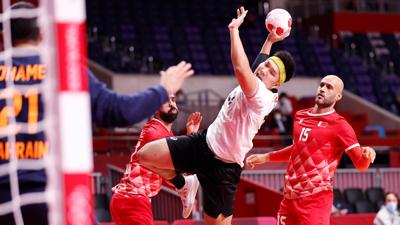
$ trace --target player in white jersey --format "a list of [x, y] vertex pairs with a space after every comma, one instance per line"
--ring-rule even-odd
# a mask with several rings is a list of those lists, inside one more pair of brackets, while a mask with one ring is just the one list
[[185, 172], [197, 175], [204, 192], [204, 200], [205, 220], [206, 224], [231, 224], [234, 200], [237, 186], [239, 182], [245, 154], [252, 149], [252, 140], [263, 123], [265, 118], [277, 104], [278, 97], [275, 91], [271, 91], [290, 79], [294, 72], [294, 60], [288, 52], [281, 51], [276, 53], [273, 57], [268, 57], [272, 44], [285, 38], [274, 34], [269, 34], [253, 66], [254, 74], [250, 66], [239, 35], [239, 28], [248, 12], [242, 7], [237, 10], [238, 17], [232, 20], [229, 26], [231, 45], [231, 60], [239, 86], [232, 91], [224, 103], [216, 119], [207, 130], [187, 136], [171, 137], [148, 143], [138, 153], [138, 159], [142, 165], [156, 172], [176, 185], [188, 185], [180, 174]]

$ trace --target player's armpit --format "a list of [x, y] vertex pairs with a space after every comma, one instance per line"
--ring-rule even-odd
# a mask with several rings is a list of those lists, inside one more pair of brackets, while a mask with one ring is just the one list
[[371, 162], [369, 158], [363, 156], [362, 151], [363, 151], [361, 147], [359, 146], [353, 148], [348, 150], [346, 153], [348, 154], [356, 168], [362, 172], [365, 172], [368, 168]]
[[291, 145], [283, 149], [269, 153], [269, 161], [272, 162], [288, 162], [290, 158], [293, 149], [293, 145]]

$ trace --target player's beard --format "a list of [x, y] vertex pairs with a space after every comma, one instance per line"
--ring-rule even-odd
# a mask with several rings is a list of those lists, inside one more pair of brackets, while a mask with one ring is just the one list
[[[167, 113], [160, 111], [160, 118], [164, 121], [168, 123], [171, 123], [175, 121], [177, 117], [179, 112], [177, 108], [173, 107], [171, 107], [169, 111]], [[176, 109], [176, 112], [173, 112], [174, 109]]]
[[324, 97], [321, 99], [318, 98], [318, 95], [315, 99], [315, 102], [319, 108], [327, 108], [333, 105], [334, 104], [334, 100], [328, 99], [325, 97]]

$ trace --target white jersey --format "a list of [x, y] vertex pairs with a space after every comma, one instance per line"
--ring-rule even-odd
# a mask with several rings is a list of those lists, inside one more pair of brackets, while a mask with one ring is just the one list
[[253, 139], [264, 122], [265, 117], [275, 108], [278, 100], [278, 95], [267, 89], [265, 85], [261, 80], [257, 79], [258, 83], [258, 88], [253, 97], [246, 97], [239, 85], [229, 95], [214, 122], [208, 128], [206, 137], [207, 143], [211, 150], [213, 151], [217, 158], [225, 162], [236, 163], [243, 167], [244, 163], [243, 162], [246, 155], [253, 147]]

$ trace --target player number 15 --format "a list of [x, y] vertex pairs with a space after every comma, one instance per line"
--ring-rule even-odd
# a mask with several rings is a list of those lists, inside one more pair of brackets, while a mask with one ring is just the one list
[[308, 138], [308, 132], [311, 131], [311, 128], [302, 128], [302, 129], [301, 133], [299, 137], [299, 141], [301, 141], [306, 142]]
[[285, 224], [287, 217], [282, 215], [278, 214], [277, 219], [278, 217], [278, 225], [286, 225], [286, 222]]

